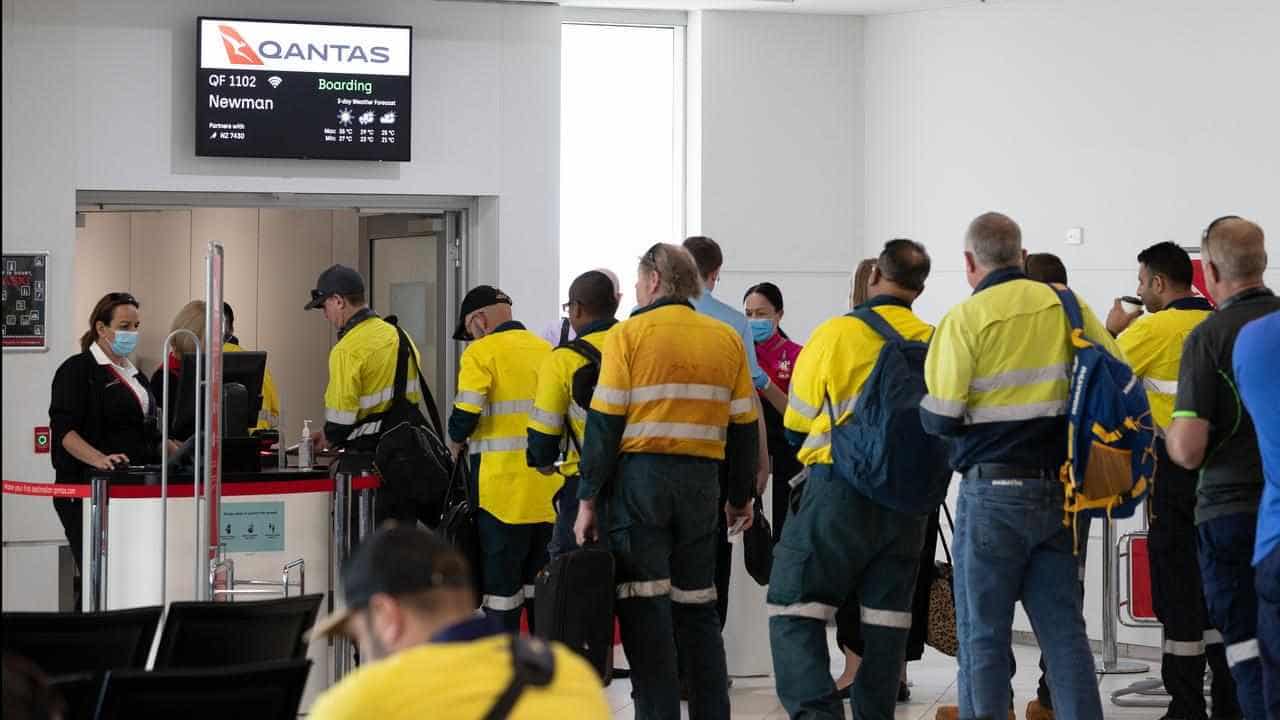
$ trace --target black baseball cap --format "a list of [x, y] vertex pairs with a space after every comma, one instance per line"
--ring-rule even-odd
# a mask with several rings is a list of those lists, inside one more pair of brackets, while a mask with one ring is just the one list
[[472, 339], [466, 327], [466, 319], [471, 313], [486, 307], [498, 304], [513, 305], [510, 297], [500, 290], [492, 286], [482, 285], [474, 288], [468, 292], [462, 303], [458, 323], [453, 336], [454, 340], [467, 341]]
[[469, 589], [473, 584], [466, 561], [449, 543], [433, 532], [415, 527], [390, 525], [376, 531], [363, 540], [346, 563], [342, 573], [344, 608], [317, 622], [310, 633], [312, 639], [344, 632], [352, 614], [367, 607], [374, 594], [407, 595], [440, 588]]
[[363, 279], [359, 272], [347, 266], [335, 264], [321, 273], [317, 281], [316, 288], [310, 291], [312, 299], [304, 306], [305, 311], [322, 307], [326, 299], [333, 295], [344, 295], [362, 294], [366, 291]]

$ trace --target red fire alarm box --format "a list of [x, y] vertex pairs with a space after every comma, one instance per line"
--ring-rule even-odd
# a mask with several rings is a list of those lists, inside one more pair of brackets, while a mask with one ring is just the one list
[[38, 454], [46, 454], [51, 452], [51, 432], [50, 427], [40, 426], [34, 428], [34, 452]]

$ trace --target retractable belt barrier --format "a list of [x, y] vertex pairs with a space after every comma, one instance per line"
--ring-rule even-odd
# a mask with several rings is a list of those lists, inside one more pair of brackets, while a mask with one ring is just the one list
[[[275, 481], [228, 483], [224, 486], [223, 495], [236, 496], [322, 492], [333, 492], [335, 485], [334, 480], [330, 478], [296, 481]], [[91, 484], [72, 484], [38, 483], [5, 480], [2, 484], [3, 494], [60, 499], [91, 498], [92, 488]], [[160, 492], [159, 485], [121, 485], [111, 487], [109, 493], [110, 498], [129, 499], [159, 498]], [[376, 489], [380, 486], [380, 479], [375, 475], [361, 475], [352, 478], [352, 489], [357, 491]], [[170, 497], [192, 497], [192, 485], [174, 485], [169, 492]]]

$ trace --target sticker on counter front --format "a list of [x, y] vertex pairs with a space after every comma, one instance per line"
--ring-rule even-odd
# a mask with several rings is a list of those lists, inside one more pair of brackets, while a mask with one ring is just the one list
[[283, 501], [268, 502], [222, 502], [219, 532], [220, 541], [228, 552], [267, 552], [284, 550], [285, 505]]

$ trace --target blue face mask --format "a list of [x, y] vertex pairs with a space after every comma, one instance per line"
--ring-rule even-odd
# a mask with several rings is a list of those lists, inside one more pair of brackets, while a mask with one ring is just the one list
[[114, 337], [111, 346], [112, 351], [119, 356], [126, 356], [130, 354], [135, 350], [138, 343], [138, 333], [134, 331], [115, 330]]
[[775, 327], [772, 320], [765, 318], [750, 318], [749, 324], [753, 338], [756, 343], [761, 343], [766, 341], [774, 335], [775, 331]]

